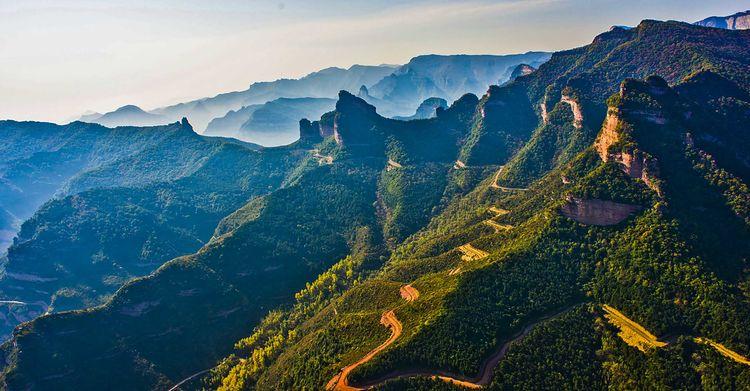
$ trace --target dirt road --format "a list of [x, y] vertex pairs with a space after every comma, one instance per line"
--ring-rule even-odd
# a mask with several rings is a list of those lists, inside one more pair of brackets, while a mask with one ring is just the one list
[[497, 172], [494, 177], [492, 183], [491, 181], [490, 187], [493, 188], [498, 189], [504, 192], [519, 191], [526, 191], [530, 189], [526, 188], [522, 188], [506, 187], [499, 186], [497, 182], [498, 182], [500, 174], [502, 173], [504, 166], [502, 166]]

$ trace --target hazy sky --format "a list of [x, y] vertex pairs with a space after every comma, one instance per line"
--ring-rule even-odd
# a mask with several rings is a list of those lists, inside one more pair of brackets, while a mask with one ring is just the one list
[[106, 0], [0, 0], [0, 118], [67, 121], [87, 110], [106, 112], [128, 103], [147, 109], [223, 92], [244, 89], [252, 82], [299, 76], [329, 66], [347, 67], [353, 64], [403, 63], [418, 54], [501, 54], [540, 50], [559, 50], [587, 44], [597, 34], [616, 24], [633, 26], [643, 19], [695, 21], [711, 15], [725, 15], [750, 8], [750, 1], [696, 0], [556, 0], [454, 1], [334, 0], [284, 1], [194, 0], [178, 1]]

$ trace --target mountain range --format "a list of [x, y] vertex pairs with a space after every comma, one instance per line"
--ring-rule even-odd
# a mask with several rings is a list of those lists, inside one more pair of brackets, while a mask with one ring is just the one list
[[[296, 120], [297, 140], [275, 148], [196, 133], [188, 119], [150, 127], [108, 127], [78, 121], [64, 126], [34, 122], [0, 121], [0, 208], [0, 230], [24, 221], [1, 263], [2, 322], [2, 385], [8, 390], [195, 389], [239, 390], [688, 389], [750, 389], [750, 31], [646, 19], [633, 28], [615, 27], [594, 37], [588, 45], [552, 53], [529, 53], [511, 60], [480, 56], [424, 56], [396, 69], [359, 69], [349, 85], [330, 96], [267, 96], [261, 103], [230, 94], [216, 101], [190, 104], [230, 108], [211, 122], [216, 134], [278, 132]], [[389, 73], [361, 84], [365, 72]]]
[[[188, 378], [182, 387], [230, 389], [342, 389], [371, 386], [387, 389], [453, 389], [459, 384], [490, 389], [569, 388], [743, 388], [749, 386], [750, 368], [742, 362], [750, 352], [750, 301], [747, 289], [749, 198], [750, 33], [647, 20], [632, 29], [615, 28], [596, 37], [588, 46], [555, 53], [550, 60], [503, 86], [491, 86], [481, 98], [469, 92], [444, 109], [438, 100], [434, 118], [399, 121], [382, 116], [366, 100], [341, 90], [333, 110], [314, 121], [299, 121], [299, 140], [286, 147], [260, 149], [196, 135], [185, 121], [168, 126], [182, 142], [165, 142], [176, 159], [169, 168], [156, 167], [137, 150], [114, 157], [56, 190], [65, 196], [49, 202], [27, 221], [9, 252], [3, 290], [38, 301], [52, 297], [51, 311], [104, 303], [94, 308], [47, 314], [20, 325], [3, 347], [6, 364], [2, 379], [9, 389], [162, 389]], [[97, 125], [71, 124], [98, 143], [96, 130], [132, 146], [132, 138], [169, 133], [156, 127], [113, 132]], [[32, 139], [40, 128], [53, 136], [72, 131], [52, 125], [5, 122], [0, 128]], [[175, 256], [149, 275], [126, 282], [112, 295], [110, 288], [139, 273], [138, 260], [157, 263]], [[209, 220], [197, 208], [211, 207], [234, 190], [237, 194]], [[135, 228], [161, 227], [167, 232], [133, 235], [126, 250], [117, 246]], [[131, 175], [96, 174], [129, 169], [139, 163], [140, 180], [122, 182]], [[105, 178], [117, 178], [115, 187], [101, 187]], [[8, 320], [17, 315], [19, 304], [4, 314]], [[77, 243], [60, 253], [60, 243]], [[160, 214], [153, 222], [138, 216]], [[28, 150], [18, 160], [40, 153]]]
[[360, 91], [362, 87], [373, 89], [373, 96], [365, 97], [387, 116], [407, 116], [412, 114], [426, 98], [437, 97], [452, 102], [466, 92], [481, 94], [488, 85], [506, 81], [510, 76], [514, 67], [521, 62], [538, 65], [549, 59], [549, 53], [531, 52], [517, 55], [489, 55], [421, 56], [413, 58], [408, 64], [396, 67], [391, 65], [369, 66], [355, 65], [347, 69], [327, 68], [298, 79], [283, 79], [272, 82], [254, 83], [246, 90], [155, 109], [147, 112], [131, 104], [105, 114], [91, 113], [81, 116], [80, 121], [97, 123], [107, 126], [152, 126], [166, 124], [186, 116], [199, 132], [236, 138], [269, 146], [287, 144], [295, 140], [298, 121], [302, 118], [318, 118], [324, 108], [329, 111], [339, 90]]

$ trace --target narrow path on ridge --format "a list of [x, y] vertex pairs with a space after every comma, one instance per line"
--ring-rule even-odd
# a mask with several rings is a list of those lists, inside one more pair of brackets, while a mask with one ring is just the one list
[[502, 165], [495, 175], [492, 182], [491, 181], [490, 187], [493, 188], [498, 189], [504, 192], [519, 191], [525, 191], [530, 190], [527, 188], [523, 188], [505, 187], [499, 186], [497, 182], [498, 182], [500, 174], [501, 174], [504, 168]]

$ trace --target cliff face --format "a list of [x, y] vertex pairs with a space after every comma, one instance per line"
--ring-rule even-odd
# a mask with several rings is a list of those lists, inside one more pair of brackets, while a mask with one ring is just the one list
[[[659, 194], [661, 193], [656, 182], [658, 175], [658, 167], [656, 159], [641, 150], [631, 142], [626, 142], [629, 138], [629, 125], [623, 118], [628, 117], [636, 117], [641, 120], [658, 124], [666, 124], [666, 119], [656, 110], [627, 109], [619, 107], [610, 107], [601, 130], [594, 144], [595, 149], [603, 161], [614, 161], [620, 164], [623, 171], [631, 177], [643, 180], [646, 185]], [[655, 80], [651, 88], [653, 93], [661, 94], [665, 93], [660, 82]], [[624, 82], [619, 94], [622, 99], [629, 92]]]
[[582, 199], [569, 197], [565, 205], [560, 208], [560, 213], [564, 216], [583, 224], [603, 226], [614, 225], [619, 223], [624, 220], [636, 211], [640, 210], [640, 206], [596, 199]]
[[372, 131], [373, 123], [378, 117], [374, 106], [370, 105], [362, 99], [357, 97], [346, 91], [339, 92], [339, 99], [336, 105], [336, 113], [333, 126], [333, 135], [338, 145], [354, 146], [371, 145], [374, 141]]

